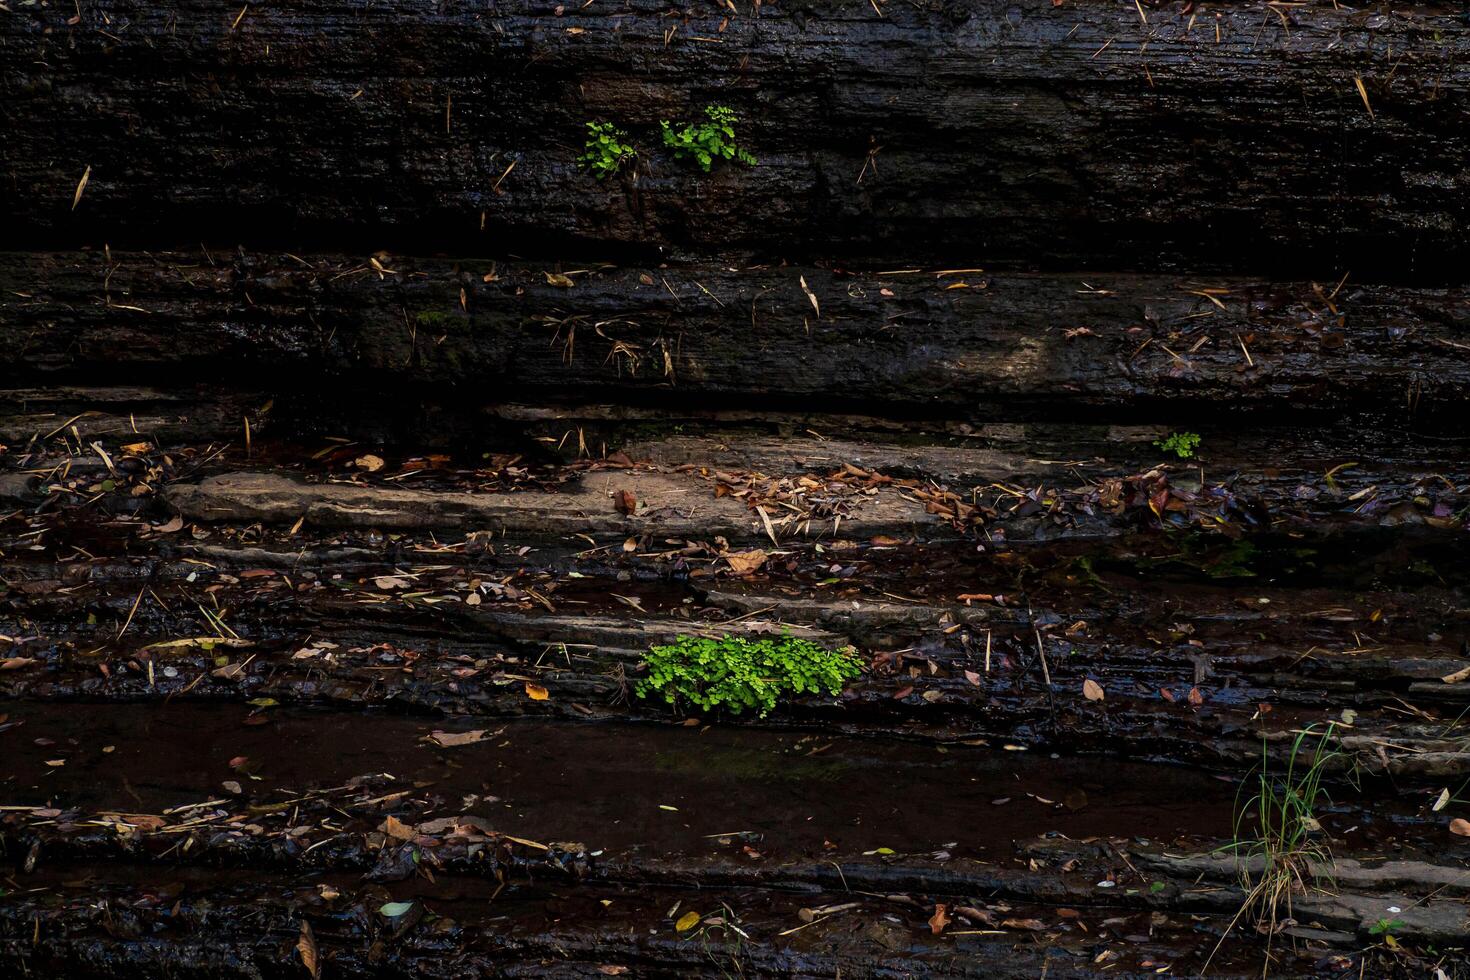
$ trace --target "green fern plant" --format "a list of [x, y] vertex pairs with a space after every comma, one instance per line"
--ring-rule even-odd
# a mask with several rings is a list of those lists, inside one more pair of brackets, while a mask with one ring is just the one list
[[676, 158], [694, 161], [707, 173], [716, 160], [733, 160], [752, 167], [756, 162], [755, 157], [735, 142], [734, 124], [738, 121], [735, 111], [725, 106], [710, 105], [705, 107], [706, 122], [687, 124], [677, 129], [665, 120], [661, 124], [664, 145], [672, 149]]
[[588, 138], [585, 144], [585, 152], [579, 159], [579, 164], [592, 172], [600, 180], [615, 174], [625, 162], [636, 156], [636, 150], [627, 142], [628, 136], [626, 132], [607, 122], [587, 122]]
[[789, 636], [749, 639], [726, 636], [719, 639], [686, 635], [667, 645], [652, 647], [646, 658], [650, 675], [639, 683], [635, 692], [640, 699], [657, 692], [673, 707], [689, 704], [707, 712], [724, 707], [734, 715], [753, 708], [764, 718], [786, 696], [808, 693], [840, 694], [845, 682], [861, 674], [861, 660], [850, 647], [833, 652], [809, 641]]
[[1165, 452], [1174, 452], [1180, 459], [1187, 459], [1193, 457], [1201, 441], [1201, 435], [1191, 432], [1178, 432], [1170, 434], [1166, 439], [1154, 441], [1154, 445]]

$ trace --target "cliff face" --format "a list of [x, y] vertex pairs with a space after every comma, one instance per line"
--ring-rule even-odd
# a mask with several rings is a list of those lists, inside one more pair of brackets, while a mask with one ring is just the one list
[[[862, 0], [673, 6], [638, 0], [3, 1], [0, 29], [0, 750], [13, 764], [0, 817], [0, 962], [18, 976], [396, 976], [1089, 977], [1154, 974], [1446, 976], [1464, 968], [1466, 714], [1470, 709], [1470, 295], [1466, 294], [1470, 19], [1452, 6], [1159, 0]], [[804, 690], [760, 720], [648, 690], [650, 648], [682, 638], [757, 646], [784, 638], [856, 653], [859, 674], [833, 690]], [[660, 122], [699, 123], [710, 105], [734, 111], [733, 140], [755, 158], [694, 167], [663, 145]], [[1261, 791], [1303, 802], [1287, 864], [1241, 804]], [[604, 180], [580, 164], [589, 121], [614, 125], [635, 152]], [[1289, 921], [1240, 883], [1272, 867], [1296, 883]], [[1332, 789], [1331, 807], [1290, 780], [1306, 766]]]

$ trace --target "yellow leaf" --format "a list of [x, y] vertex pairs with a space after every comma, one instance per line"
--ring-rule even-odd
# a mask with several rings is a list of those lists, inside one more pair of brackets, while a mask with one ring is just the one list
[[563, 288], [570, 288], [575, 285], [574, 281], [568, 276], [543, 270], [547, 283], [551, 285]]
[[676, 930], [680, 932], [685, 932], [695, 927], [700, 921], [701, 917], [699, 913], [691, 911], [687, 913], [678, 920], [676, 924]]
[[526, 693], [532, 700], [541, 701], [549, 700], [549, 692], [545, 687], [528, 682], [524, 685]]

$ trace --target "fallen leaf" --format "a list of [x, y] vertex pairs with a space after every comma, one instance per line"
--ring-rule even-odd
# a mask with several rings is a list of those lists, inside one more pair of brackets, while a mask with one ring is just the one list
[[800, 287], [810, 302], [818, 318], [821, 316], [819, 303], [817, 298], [806, 282], [803, 276], [799, 276]]
[[240, 795], [243, 791], [241, 784], [237, 781], [232, 780], [222, 781], [221, 786], [228, 792], [235, 795]]
[[11, 657], [0, 659], [0, 670], [16, 670], [28, 666], [37, 662], [36, 658], [22, 657]]
[[956, 906], [955, 913], [975, 924], [992, 926], [996, 925], [990, 911], [971, 906]]
[[303, 964], [312, 978], [316, 980], [320, 977], [320, 968], [317, 944], [312, 930], [308, 922], [303, 920], [301, 924], [300, 936], [296, 947], [301, 957]]
[[724, 556], [732, 571], [738, 575], [746, 575], [751, 574], [760, 569], [765, 563], [768, 557], [767, 553], [757, 548], [749, 551], [728, 553]]
[[941, 903], [935, 905], [935, 909], [934, 913], [927, 921], [933, 935], [940, 935], [950, 923], [951, 919], [946, 913], [947, 906]]
[[378, 829], [389, 836], [401, 840], [410, 840], [414, 835], [414, 829], [394, 816], [388, 815]]
[[562, 274], [543, 271], [548, 284], [563, 288], [572, 288], [575, 284], [571, 278]]
[[1439, 812], [1449, 803], [1451, 798], [1449, 789], [1446, 787], [1440, 793], [1432, 807], [1433, 812]]
[[637, 508], [637, 500], [635, 495], [631, 492], [627, 490], [619, 490], [614, 497], [614, 503], [617, 510], [626, 516], [630, 516], [636, 512]]
[[77, 184], [72, 205], [72, 210], [75, 210], [81, 199], [84, 191], [89, 181], [91, 170], [91, 166], [87, 165], [82, 176]]
[[45, 764], [51, 767], [63, 767], [66, 763], [66, 759], [55, 759], [53, 760], [45, 760]]
[[599, 972], [605, 975], [614, 976], [628, 974], [629, 968], [625, 966], [608, 964], [598, 966]]
[[155, 831], [167, 825], [163, 817], [151, 814], [117, 814], [116, 818], [122, 822], [144, 831]]
[[379, 913], [387, 917], [392, 918], [400, 917], [412, 909], [414, 903], [410, 902], [389, 902], [379, 907]]
[[448, 732], [436, 730], [430, 734], [429, 738], [440, 747], [455, 747], [478, 742], [486, 738], [487, 730], [474, 730], [462, 732]]
[[385, 466], [385, 462], [381, 457], [371, 454], [367, 454], [357, 458], [354, 462], [355, 466], [368, 472], [376, 472], [380, 470]]
[[245, 669], [242, 663], [229, 663], [212, 671], [210, 675], [225, 680], [240, 680], [245, 674]]
[[1085, 698], [1090, 701], [1102, 701], [1105, 697], [1105, 693], [1101, 686], [1091, 679], [1084, 679], [1082, 687], [1082, 691]]
[[1456, 835], [1464, 837], [1470, 837], [1470, 822], [1463, 818], [1456, 818], [1450, 822], [1449, 827], [1450, 832]]
[[1016, 918], [1002, 920], [1001, 925], [1004, 928], [1015, 929], [1029, 931], [1041, 931], [1045, 929], [1044, 925], [1040, 920], [1032, 918], [1021, 919]]
[[525, 692], [532, 700], [541, 701], [549, 700], [549, 692], [545, 687], [528, 682], [525, 685]]
[[1455, 684], [1470, 679], [1470, 666], [1441, 677], [1442, 682], [1448, 684]]
[[700, 914], [696, 912], [690, 911], [681, 917], [676, 923], [676, 930], [680, 932], [686, 932], [693, 928], [700, 922], [701, 918]]

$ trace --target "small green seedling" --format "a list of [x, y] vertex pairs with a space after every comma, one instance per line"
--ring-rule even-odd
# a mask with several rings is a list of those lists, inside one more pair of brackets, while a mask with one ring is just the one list
[[592, 172], [600, 180], [616, 174], [623, 164], [636, 156], [636, 151], [627, 141], [627, 133], [610, 123], [602, 122], [587, 122], [588, 135], [585, 147], [585, 152], [579, 159], [579, 164]]
[[805, 693], [839, 694], [845, 682], [861, 674], [861, 659], [849, 648], [832, 652], [809, 641], [789, 636], [750, 639], [725, 636], [719, 639], [686, 635], [667, 645], [653, 647], [646, 656], [650, 675], [639, 683], [635, 693], [641, 698], [657, 691], [672, 706], [690, 705], [706, 712], [723, 707], [733, 714], [755, 708], [763, 718], [786, 696]]
[[1171, 433], [1166, 439], [1154, 441], [1154, 445], [1165, 452], [1174, 452], [1180, 459], [1188, 459], [1194, 456], [1195, 452], [1201, 441], [1201, 437], [1198, 433], [1186, 432]]
[[733, 160], [752, 167], [757, 161], [751, 154], [735, 142], [734, 124], [738, 121], [733, 110], [725, 106], [708, 105], [704, 110], [708, 122], [684, 125], [676, 130], [668, 121], [661, 122], [664, 145], [673, 150], [676, 158], [694, 161], [707, 173], [716, 160]]
[[1378, 936], [1391, 936], [1394, 931], [1401, 928], [1405, 925], [1404, 920], [1400, 919], [1396, 919], [1380, 918], [1377, 922], [1370, 926], [1368, 931], [1371, 935]]

